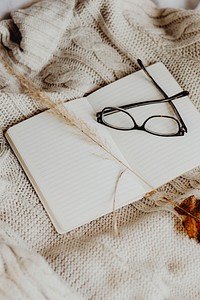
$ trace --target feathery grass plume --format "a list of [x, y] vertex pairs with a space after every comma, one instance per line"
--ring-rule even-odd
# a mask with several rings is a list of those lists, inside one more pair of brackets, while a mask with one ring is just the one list
[[51, 109], [51, 113], [55, 114], [59, 117], [65, 122], [69, 125], [77, 127], [89, 140], [93, 142], [106, 152], [110, 157], [125, 168], [120, 174], [116, 185], [114, 193], [113, 208], [113, 222], [114, 234], [118, 236], [118, 232], [115, 211], [115, 206], [117, 186], [120, 179], [125, 170], [129, 170], [135, 175], [148, 184], [144, 179], [140, 177], [140, 175], [135, 173], [135, 172], [113, 153], [109, 145], [106, 140], [102, 136], [98, 135], [94, 128], [82, 119], [78, 118], [74, 113], [64, 106], [63, 102], [61, 102], [54, 104], [50, 98], [46, 93], [42, 92], [35, 87], [32, 83], [21, 74], [17, 72], [5, 61], [0, 56], [0, 60], [9, 73], [17, 78], [22, 86], [30, 97], [38, 101], [46, 106]]
[[74, 113], [64, 106], [63, 102], [61, 101], [55, 104], [51, 99], [46, 93], [39, 90], [24, 76], [18, 72], [13, 69], [9, 63], [7, 63], [0, 55], [0, 60], [9, 73], [17, 78], [22, 86], [30, 97], [38, 101], [46, 106], [50, 109], [52, 109], [52, 113], [55, 113], [59, 117], [63, 119], [66, 123], [77, 127], [85, 135], [92, 141], [95, 143], [110, 155], [110, 156], [124, 167], [141, 179], [144, 182], [152, 189], [154, 188], [148, 184], [140, 175], [135, 172], [120, 159], [115, 155], [112, 152], [106, 140], [99, 136], [92, 127], [88, 125], [85, 121], [77, 117]]

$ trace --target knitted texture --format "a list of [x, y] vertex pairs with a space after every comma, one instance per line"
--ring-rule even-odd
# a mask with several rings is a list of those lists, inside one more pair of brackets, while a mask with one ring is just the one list
[[[200, 12], [158, 8], [148, 0], [86, 0], [80, 1], [42, 0], [28, 9], [14, 12], [11, 19], [0, 22], [1, 46], [1, 54], [15, 70], [29, 78], [37, 88], [46, 92], [54, 102], [71, 100], [81, 97], [126, 75], [138, 70], [136, 60], [140, 57], [146, 66], [161, 60], [183, 88], [190, 91], [190, 97], [195, 106], [200, 110]], [[55, 272], [66, 281], [77, 292], [86, 299], [138, 299], [142, 300], [155, 299], [200, 299], [200, 274], [199, 245], [193, 240], [189, 239], [182, 228], [181, 222], [175, 215], [168, 211], [169, 207], [164, 204], [160, 207], [154, 204], [159, 200], [159, 194], [132, 204], [117, 211], [118, 224], [120, 229], [120, 237], [114, 238], [112, 234], [112, 213], [102, 217], [64, 235], [57, 234], [35, 192], [18, 162], [1, 133], [0, 138], [0, 188], [1, 234], [5, 233], [4, 224], [14, 231], [13, 239], [21, 247], [23, 242], [30, 251], [34, 251], [43, 256]], [[27, 95], [15, 77], [11, 76], [1, 64], [0, 77], [0, 122], [1, 132], [13, 125], [37, 113], [45, 108]], [[197, 168], [160, 188], [163, 194], [174, 200], [180, 200], [191, 194], [200, 197], [200, 168]], [[67, 296], [58, 294], [47, 299], [67, 299]], [[7, 273], [6, 268], [4, 276], [13, 276]], [[29, 299], [28, 295], [24, 293], [24, 299]], [[2, 263], [6, 260], [2, 254]]]
[[[0, 228], [0, 284], [1, 288], [0, 295], [1, 299], [7, 299], [11, 300], [22, 299], [40, 300], [53, 299], [61, 299], [80, 300], [80, 297], [74, 293], [70, 287], [56, 275], [41, 256], [27, 250], [22, 240], [6, 226], [6, 224], [1, 223]], [[18, 241], [19, 246], [12, 242], [13, 239]]]

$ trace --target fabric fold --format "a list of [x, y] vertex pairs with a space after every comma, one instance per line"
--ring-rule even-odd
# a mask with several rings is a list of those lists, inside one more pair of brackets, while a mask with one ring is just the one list
[[60, 1], [47, 0], [36, 3], [28, 9], [20, 9], [11, 13], [13, 22], [12, 26], [17, 26], [19, 44], [15, 43], [8, 43], [7, 46], [11, 48], [13, 55], [17, 61], [28, 67], [33, 71], [40, 71], [47, 63], [57, 47], [59, 42], [61, 39], [67, 26], [71, 21], [73, 14], [74, 1]]

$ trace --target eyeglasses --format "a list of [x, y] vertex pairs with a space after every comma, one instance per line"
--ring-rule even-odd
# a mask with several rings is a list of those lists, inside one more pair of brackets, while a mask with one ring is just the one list
[[[140, 67], [151, 80], [154, 85], [161, 93], [164, 97], [163, 99], [138, 102], [130, 104], [120, 106], [116, 107], [105, 107], [101, 112], [97, 112], [96, 117], [98, 122], [113, 129], [126, 131], [133, 130], [141, 130], [154, 135], [165, 137], [179, 136], [183, 136], [187, 132], [187, 128], [176, 107], [172, 101], [186, 96], [190, 93], [187, 91], [183, 91], [174, 95], [169, 97], [157, 83], [146, 69], [141, 60], [138, 59], [137, 61]], [[173, 110], [176, 117], [165, 115], [153, 115], [149, 117], [144, 121], [142, 125], [138, 125], [133, 117], [127, 110], [132, 108], [154, 104], [158, 104], [159, 103], [168, 103]]]

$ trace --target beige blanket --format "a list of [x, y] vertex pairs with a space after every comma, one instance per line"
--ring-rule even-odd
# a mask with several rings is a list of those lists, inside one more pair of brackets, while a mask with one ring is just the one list
[[[114, 238], [112, 232], [112, 214], [103, 217], [64, 235], [57, 234], [37, 196], [4, 138], [2, 132], [12, 125], [37, 113], [44, 108], [28, 96], [15, 77], [10, 75], [1, 64], [0, 75], [0, 125], [1, 129], [0, 140], [0, 211], [1, 215], [0, 232], [0, 288], [0, 299], [70, 299], [82, 297], [86, 299], [135, 299], [139, 300], [156, 299], [200, 299], [200, 245], [187, 237], [178, 218], [168, 211], [169, 207], [164, 205], [159, 211], [155, 204], [156, 196], [125, 207], [117, 212], [121, 236]], [[47, 92], [53, 101], [61, 100], [66, 101], [85, 95], [138, 69], [136, 58], [141, 58], [146, 65], [159, 61], [164, 63], [184, 89], [190, 90], [191, 101], [200, 109], [200, 12], [169, 9], [159, 9], [147, 0], [85, 0], [81, 1], [59, 0], [42, 0], [28, 9], [14, 12], [11, 19], [0, 22], [1, 46], [1, 55], [18, 72], [25, 75], [39, 89]], [[162, 192], [173, 200], [180, 200], [190, 194], [200, 195], [200, 169], [197, 168], [161, 188]]]

